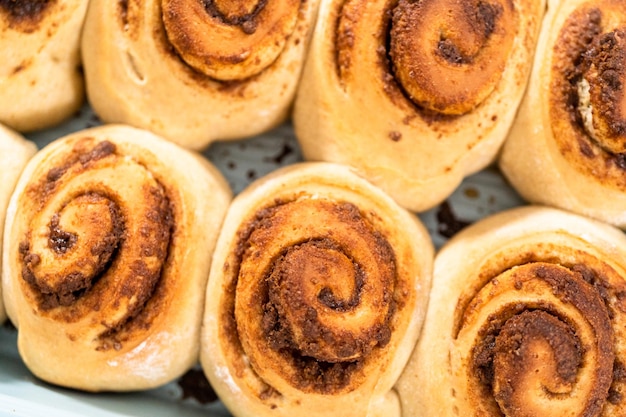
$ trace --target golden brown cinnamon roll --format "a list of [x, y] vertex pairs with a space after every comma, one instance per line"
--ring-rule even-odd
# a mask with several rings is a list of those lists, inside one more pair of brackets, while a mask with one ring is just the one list
[[20, 131], [31, 131], [51, 127], [68, 118], [80, 108], [84, 101], [84, 84], [80, 59], [80, 36], [87, 6], [89, 0], [0, 0], [0, 49], [1, 53], [0, 78], [0, 122]]
[[[36, 147], [34, 143], [27, 140], [16, 132], [10, 129], [0, 125], [0, 255], [2, 252], [2, 235], [6, 213], [10, 198], [16, 183], [27, 162], [36, 153]], [[7, 318], [3, 301], [2, 286], [0, 282], [0, 324], [4, 322]], [[0, 273], [2, 269], [2, 260], [0, 256]]]
[[503, 148], [499, 165], [510, 182], [526, 200], [571, 210], [625, 228], [626, 222], [626, 94], [624, 87], [626, 80], [626, 6], [623, 2], [610, 0], [588, 1], [575, 0], [551, 3], [541, 35], [530, 83], [517, 119]]
[[618, 228], [578, 215], [551, 208], [530, 206], [502, 212], [470, 226], [451, 239], [437, 254], [429, 305], [423, 331], [413, 356], [398, 385], [403, 411], [406, 415], [441, 416], [544, 416], [548, 415], [597, 416], [623, 415], [626, 409], [626, 335], [624, 331], [626, 323], [626, 237]]
[[18, 349], [27, 367], [38, 377], [51, 383], [84, 390], [134, 390], [158, 386], [178, 377], [198, 360], [201, 317], [212, 252], [231, 194], [221, 174], [205, 159], [148, 132], [120, 125], [111, 125], [78, 132], [59, 139], [41, 150], [29, 163], [19, 181], [10, 203], [5, 232], [3, 281], [7, 313], [18, 329]]
[[509, 129], [526, 85], [544, 8], [544, 0], [445, 0], [411, 1], [323, 0], [295, 104], [294, 127], [306, 159], [339, 162], [354, 166], [360, 174], [385, 190], [403, 206], [417, 212], [429, 209], [451, 194], [465, 176], [480, 170], [493, 161]]
[[202, 339], [201, 360], [204, 370], [219, 396], [233, 414], [262, 416], [325, 415], [357, 416], [366, 415], [398, 415], [400, 401], [393, 387], [409, 356], [419, 335], [429, 290], [433, 246], [425, 229], [416, 217], [398, 206], [391, 198], [344, 166], [326, 163], [301, 163], [282, 169], [260, 179], [236, 197], [229, 210], [218, 241], [208, 287]]
[[84, 58], [88, 97], [96, 113], [106, 122], [126, 123], [153, 131], [180, 145], [195, 149], [202, 149], [215, 140], [237, 139], [254, 135], [275, 127], [286, 119], [294, 96], [317, 7], [318, 0], [239, 1], [227, 0], [129, 0], [119, 1], [95, 0], [90, 2], [83, 38]]

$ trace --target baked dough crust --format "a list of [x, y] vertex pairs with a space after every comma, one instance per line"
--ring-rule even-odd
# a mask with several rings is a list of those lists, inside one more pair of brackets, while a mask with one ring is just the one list
[[3, 2], [0, 8], [0, 49], [3, 61], [0, 67], [0, 122], [20, 132], [26, 132], [53, 127], [73, 115], [85, 101], [84, 82], [81, 65], [80, 46], [81, 33], [88, 2], [87, 0], [57, 0], [43, 2], [21, 1]]
[[620, 230], [604, 223], [558, 209], [536, 206], [527, 206], [504, 211], [486, 218], [464, 229], [445, 244], [436, 256], [430, 301], [423, 330], [412, 358], [398, 384], [403, 412], [408, 416], [458, 416], [460, 411], [467, 416], [502, 415], [621, 415], [624, 409], [623, 389], [625, 381], [616, 370], [622, 369], [626, 353], [623, 329], [625, 324], [623, 292], [626, 288], [626, 238]]
[[[464, 8], [464, 2], [400, 2], [395, 8], [389, 5], [396, 2], [353, 0], [326, 0], [321, 2], [319, 16], [296, 99], [293, 117], [295, 131], [306, 160], [335, 162], [352, 166], [363, 176], [384, 190], [403, 206], [413, 211], [423, 211], [433, 207], [451, 194], [464, 178], [493, 162], [507, 134], [526, 86], [545, 5], [543, 0], [520, 0], [489, 4], [478, 22], [464, 18], [464, 10], [475, 10], [473, 3]], [[475, 56], [458, 57], [463, 63], [455, 63], [454, 42], [461, 48], [475, 49]], [[422, 93], [408, 93], [412, 81], [426, 89]], [[483, 28], [473, 38], [466, 33]], [[457, 10], [448, 19], [448, 10]], [[477, 84], [470, 95], [470, 84]]]
[[149, 132], [121, 125], [107, 125], [77, 132], [56, 140], [38, 152], [30, 161], [19, 181], [9, 205], [4, 238], [3, 281], [7, 313], [18, 329], [18, 350], [27, 367], [38, 377], [53, 384], [89, 391], [122, 391], [146, 389], [162, 385], [180, 376], [198, 361], [201, 318], [212, 253], [222, 220], [230, 202], [231, 192], [221, 173], [200, 155], [186, 150]]
[[323, 416], [398, 416], [400, 401], [393, 388], [418, 338], [428, 297], [433, 249], [429, 235], [417, 217], [398, 206], [391, 198], [344, 166], [327, 163], [299, 163], [276, 171], [258, 180], [236, 197], [230, 208], [219, 238], [208, 286], [202, 336], [201, 364], [214, 389], [233, 414], [240, 416], [289, 416], [300, 415]]
[[[125, 123], [152, 131], [182, 146], [198, 150], [206, 147], [213, 141], [245, 138], [270, 130], [286, 120], [294, 97], [317, 8], [317, 0], [301, 1], [266, 2], [256, 18], [244, 18], [242, 23], [221, 23], [227, 16], [212, 18], [200, 1], [164, 1], [148, 0], [124, 2], [95, 0], [90, 2], [82, 42], [88, 98], [96, 113], [104, 122]], [[256, 69], [256, 56], [265, 63], [265, 48], [274, 49], [277, 44], [281, 46], [275, 58]], [[272, 10], [276, 4], [290, 9], [285, 17], [279, 13], [276, 21], [264, 14], [265, 9]], [[292, 21], [286, 31], [272, 31], [283, 19]], [[204, 62], [217, 61], [214, 69]], [[240, 17], [235, 13], [234, 22]]]
[[[10, 198], [16, 183], [21, 173], [29, 159], [34, 155], [37, 149], [34, 143], [27, 140], [18, 133], [0, 124], [0, 165], [2, 168], [0, 171], [0, 236], [1, 238], [4, 227], [5, 217]], [[3, 323], [7, 318], [4, 306], [2, 290], [2, 286], [0, 282], [0, 323]], [[0, 238], [0, 254], [2, 252], [2, 242]], [[0, 273], [2, 269], [2, 259], [0, 259]]]

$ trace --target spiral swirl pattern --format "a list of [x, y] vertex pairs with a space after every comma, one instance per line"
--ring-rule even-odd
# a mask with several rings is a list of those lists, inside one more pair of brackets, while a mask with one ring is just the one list
[[185, 147], [200, 150], [216, 140], [240, 139], [260, 134], [281, 124], [289, 115], [320, 0], [125, 0], [119, 1], [95, 0], [90, 2], [82, 37], [86, 85], [90, 103], [102, 121], [112, 123], [122, 123], [149, 130]]
[[327, 0], [321, 3], [319, 16], [297, 95], [293, 115], [295, 132], [306, 160], [341, 163], [353, 166], [364, 176], [389, 194], [404, 207], [417, 212], [432, 208], [450, 195], [464, 177], [483, 168], [493, 161], [513, 121], [527, 83], [545, 4], [544, 0], [399, 0], [395, 1]]
[[[145, 168], [136, 162], [116, 155], [116, 147], [112, 142], [104, 141], [97, 144], [79, 144], [65, 165], [52, 167], [41, 181], [28, 189], [29, 194], [36, 197], [29, 229], [20, 243], [22, 277], [29, 285], [29, 295], [42, 314], [50, 315], [56, 319], [71, 322], [81, 320], [88, 316], [98, 325], [93, 338], [101, 341], [100, 348], [109, 348], [120, 341], [115, 336], [138, 315], [153, 295], [167, 255], [173, 220], [168, 198], [163, 188]], [[120, 178], [124, 178], [124, 186], [120, 187]]]
[[230, 199], [230, 190], [217, 170], [198, 155], [183, 149], [149, 132], [121, 125], [105, 125], [65, 136], [42, 148], [25, 169], [15, 189], [8, 212], [5, 241], [9, 242], [3, 255], [3, 284], [7, 297], [7, 313], [17, 328], [20, 355], [29, 369], [43, 381], [87, 391], [111, 390], [120, 391], [145, 389], [162, 385], [179, 376], [196, 362], [204, 293], [217, 233]]
[[499, 163], [503, 173], [523, 198], [531, 202], [554, 206], [598, 219], [622, 228], [626, 228], [626, 180], [624, 174], [626, 167], [626, 96], [624, 90], [626, 55], [626, 7], [622, 2], [609, 0], [603, 1], [574, 0], [567, 2], [557, 2], [548, 9], [538, 45], [533, 70], [527, 91], [509, 135], [503, 146]]
[[378, 16], [379, 21], [375, 23], [378, 32], [374, 41], [378, 43], [379, 64], [385, 72], [386, 92], [397, 100], [408, 100], [407, 104], [441, 115], [462, 115], [478, 107], [495, 89], [502, 76], [513, 49], [516, 31], [510, 29], [517, 26], [520, 12], [513, 1], [429, 1], [369, 2], [355, 0], [344, 2], [339, 13], [337, 32], [338, 57], [337, 61], [339, 76], [347, 81], [355, 71], [359, 71], [359, 62], [353, 59], [372, 45], [366, 34], [373, 22], [365, 17]]
[[[305, 200], [283, 204], [264, 211], [254, 222], [254, 230], [239, 244], [246, 248], [241, 260], [237, 290], [235, 318], [242, 345], [260, 375], [265, 375], [263, 368], [269, 366], [299, 389], [330, 393], [344, 389], [367, 358], [388, 343], [393, 328], [392, 313], [404, 302], [395, 271], [395, 256], [388, 242], [371, 228], [354, 205]], [[259, 345], [259, 340], [267, 340], [267, 346]], [[281, 230], [291, 230], [287, 236]]]
[[512, 50], [515, 32], [508, 29], [517, 25], [514, 5], [511, 1], [489, 2], [426, 1], [418, 2], [401, 0], [392, 12], [389, 53], [395, 75], [405, 92], [421, 107], [444, 114], [464, 114], [477, 107], [495, 88], [501, 77]]
[[437, 391], [430, 405], [417, 405], [419, 411], [427, 414], [439, 408], [445, 416], [461, 415], [461, 409], [473, 416], [534, 416], [552, 414], [578, 416], [598, 416], [621, 415], [626, 407], [624, 403], [626, 347], [624, 336], [625, 313], [626, 269], [619, 256], [626, 250], [626, 241], [620, 231], [578, 216], [552, 209], [529, 207], [504, 212], [470, 227], [453, 239], [436, 260], [432, 307], [410, 373], [419, 375], [416, 382], [426, 384], [425, 391], [416, 401], [422, 401]]
[[285, 46], [286, 40], [294, 30], [300, 10], [301, 0], [266, 1], [196, 0], [183, 1], [165, 0], [161, 4], [164, 26], [168, 39], [184, 61], [199, 72], [215, 79], [224, 81], [245, 79], [259, 73], [274, 62]]
[[[347, 416], [378, 412], [396, 414], [398, 399], [392, 388], [414, 345], [425, 309], [432, 245], [422, 225], [384, 194], [344, 166], [324, 163], [303, 163], [287, 167], [257, 181], [233, 201], [220, 236], [208, 288], [201, 359], [205, 372], [223, 401], [233, 414], [268, 415], [295, 415], [302, 412], [321, 417], [330, 413]], [[348, 410], [343, 407], [347, 400], [352, 405]]]
[[[599, 415], [609, 394], [611, 387], [615, 357], [613, 324], [610, 319], [610, 309], [593, 285], [604, 285], [609, 293], [621, 292], [625, 287], [607, 288], [608, 279], [599, 275], [600, 271], [578, 265], [566, 266], [536, 261], [517, 268], [509, 269], [492, 278], [475, 296], [465, 309], [456, 342], [460, 346], [473, 345], [472, 350], [459, 352], [461, 363], [469, 364], [467, 391], [476, 392], [474, 408], [490, 415], [543, 415], [550, 412], [578, 415]], [[618, 284], [621, 277], [613, 275], [613, 279]], [[582, 255], [580, 261], [586, 261]]]
[[551, 71], [553, 75], [550, 87], [550, 117], [553, 122], [552, 128], [560, 150], [577, 168], [587, 173], [601, 172], [602, 181], [624, 189], [623, 172], [625, 168], [626, 139], [626, 95], [624, 88], [626, 61], [626, 7], [619, 2], [584, 2], [568, 14], [559, 31], [553, 54]]

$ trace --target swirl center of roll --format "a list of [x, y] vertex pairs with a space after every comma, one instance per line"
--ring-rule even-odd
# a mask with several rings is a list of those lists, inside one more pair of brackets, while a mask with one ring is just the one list
[[250, 34], [255, 32], [256, 26], [255, 18], [265, 5], [268, 0], [255, 1], [257, 0], [235, 2], [228, 0], [203, 0], [206, 9], [212, 17], [220, 19], [226, 24], [240, 26], [244, 33]]
[[20, 246], [23, 278], [30, 288], [29, 292], [42, 313], [59, 320], [72, 322], [88, 317], [92, 318], [94, 339], [109, 339], [140, 313], [154, 292], [168, 253], [173, 219], [169, 200], [162, 186], [143, 165], [131, 158], [119, 156], [113, 143], [104, 141], [94, 145], [90, 139], [83, 139], [66, 157], [60, 165], [53, 166], [28, 192], [37, 198], [28, 229]]
[[57, 302], [61, 305], [68, 305], [73, 301], [75, 292], [88, 289], [92, 284], [93, 279], [102, 271], [120, 242], [123, 232], [123, 225], [118, 208], [107, 198], [97, 194], [85, 194], [73, 199], [58, 213], [53, 215], [48, 226], [35, 231], [29, 250], [23, 250], [25, 257], [24, 277], [30, 283], [34, 285], [43, 293], [55, 297], [47, 297], [46, 306], [51, 307]]
[[300, 0], [280, 0], [276, 1], [258, 0], [237, 1], [231, 0], [162, 0], [162, 17], [168, 40], [185, 63], [200, 73], [217, 80], [224, 81], [242, 80], [258, 74], [273, 63], [283, 50], [288, 38], [295, 28], [300, 8]]
[[540, 310], [526, 311], [508, 320], [496, 338], [494, 360], [494, 397], [506, 415], [517, 415], [516, 410], [525, 409], [531, 415], [541, 414], [545, 406], [534, 396], [527, 396], [531, 392], [544, 392], [547, 397], [556, 398], [563, 394], [571, 393], [574, 388], [577, 377], [577, 372], [582, 361], [582, 349], [580, 342], [572, 332], [569, 326], [554, 316]]
[[582, 56], [582, 75], [577, 84], [579, 105], [578, 109], [586, 131], [602, 148], [611, 153], [616, 154], [626, 153], [626, 92], [624, 88], [626, 63], [626, 32], [623, 27], [597, 36]]
[[[246, 240], [247, 248], [240, 267], [235, 310], [237, 328], [242, 345], [258, 373], [271, 382], [271, 374], [277, 374], [297, 388], [330, 393], [347, 388], [354, 373], [375, 351], [388, 343], [393, 330], [392, 317], [396, 307], [395, 290], [396, 273], [394, 252], [384, 238], [376, 232], [354, 205], [347, 203], [338, 204], [319, 200], [304, 199], [263, 210], [261, 219], [253, 223], [255, 227]], [[267, 355], [274, 357], [276, 363], [268, 363]]]
[[480, 408], [509, 416], [563, 415], [597, 415], [601, 410], [601, 405], [606, 399], [611, 385], [615, 355], [613, 345], [613, 331], [606, 305], [595, 289], [579, 271], [554, 264], [538, 262], [523, 265], [503, 272], [482, 288], [467, 308], [464, 328], [460, 333], [461, 337], [476, 338], [469, 360], [471, 365], [469, 390], [482, 394], [472, 396], [480, 399]]
[[502, 76], [516, 35], [513, 29], [516, 17], [513, 3], [509, 1], [456, 1], [452, 0], [428, 1], [400, 0], [393, 11], [390, 36], [390, 56], [394, 72], [404, 90], [415, 103], [429, 110], [448, 115], [461, 115], [475, 108], [491, 94]]
[[[277, 262], [269, 280], [270, 284], [266, 318], [268, 336], [277, 339], [277, 327], [289, 346], [300, 351], [302, 355], [314, 357], [322, 361], [337, 362], [357, 359], [371, 349], [373, 342], [367, 335], [354, 335], [341, 325], [346, 313], [355, 308], [359, 302], [364, 279], [363, 274], [357, 265], [343, 253], [334, 248], [331, 242], [311, 242], [292, 248]], [[379, 318], [379, 329], [384, 326], [384, 316]]]

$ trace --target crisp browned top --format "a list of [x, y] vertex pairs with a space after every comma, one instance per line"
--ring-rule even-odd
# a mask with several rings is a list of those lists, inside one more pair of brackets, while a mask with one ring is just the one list
[[161, 5], [163, 24], [168, 41], [183, 61], [199, 73], [221, 81], [234, 81], [246, 79], [260, 73], [274, 62], [283, 50], [287, 40], [296, 27], [303, 1], [297, 0], [280, 0], [276, 1], [256, 0], [239, 1], [225, 0], [163, 0]]
[[[381, 72], [388, 86], [385, 92], [392, 93], [398, 88], [403, 96], [426, 113], [435, 116], [458, 116], [469, 112], [477, 107], [493, 92], [500, 80], [511, 55], [518, 32], [519, 11], [511, 0], [491, 1], [473, 0], [407, 1], [389, 2], [382, 12], [372, 13], [367, 2], [356, 0], [344, 2], [337, 15], [336, 56], [337, 70], [341, 79], [349, 79], [351, 71], [358, 71], [363, 58], [358, 56], [356, 44], [369, 42], [366, 38], [376, 37], [377, 50], [368, 52], [378, 53]], [[373, 23], [374, 18], [383, 23]], [[373, 27], [377, 28], [377, 32], [371, 33]], [[533, 30], [529, 27], [522, 30]]]
[[57, 0], [0, 0], [0, 20], [6, 20], [10, 29], [17, 30], [29, 33], [36, 30], [48, 11], [57, 3]]
[[392, 70], [409, 97], [424, 108], [445, 114], [457, 115], [466, 113], [478, 106], [494, 89], [501, 78], [516, 35], [516, 12], [512, 1], [465, 1], [461, 2], [449, 0], [416, 2], [401, 0], [394, 9], [391, 23], [389, 55], [392, 63]]

